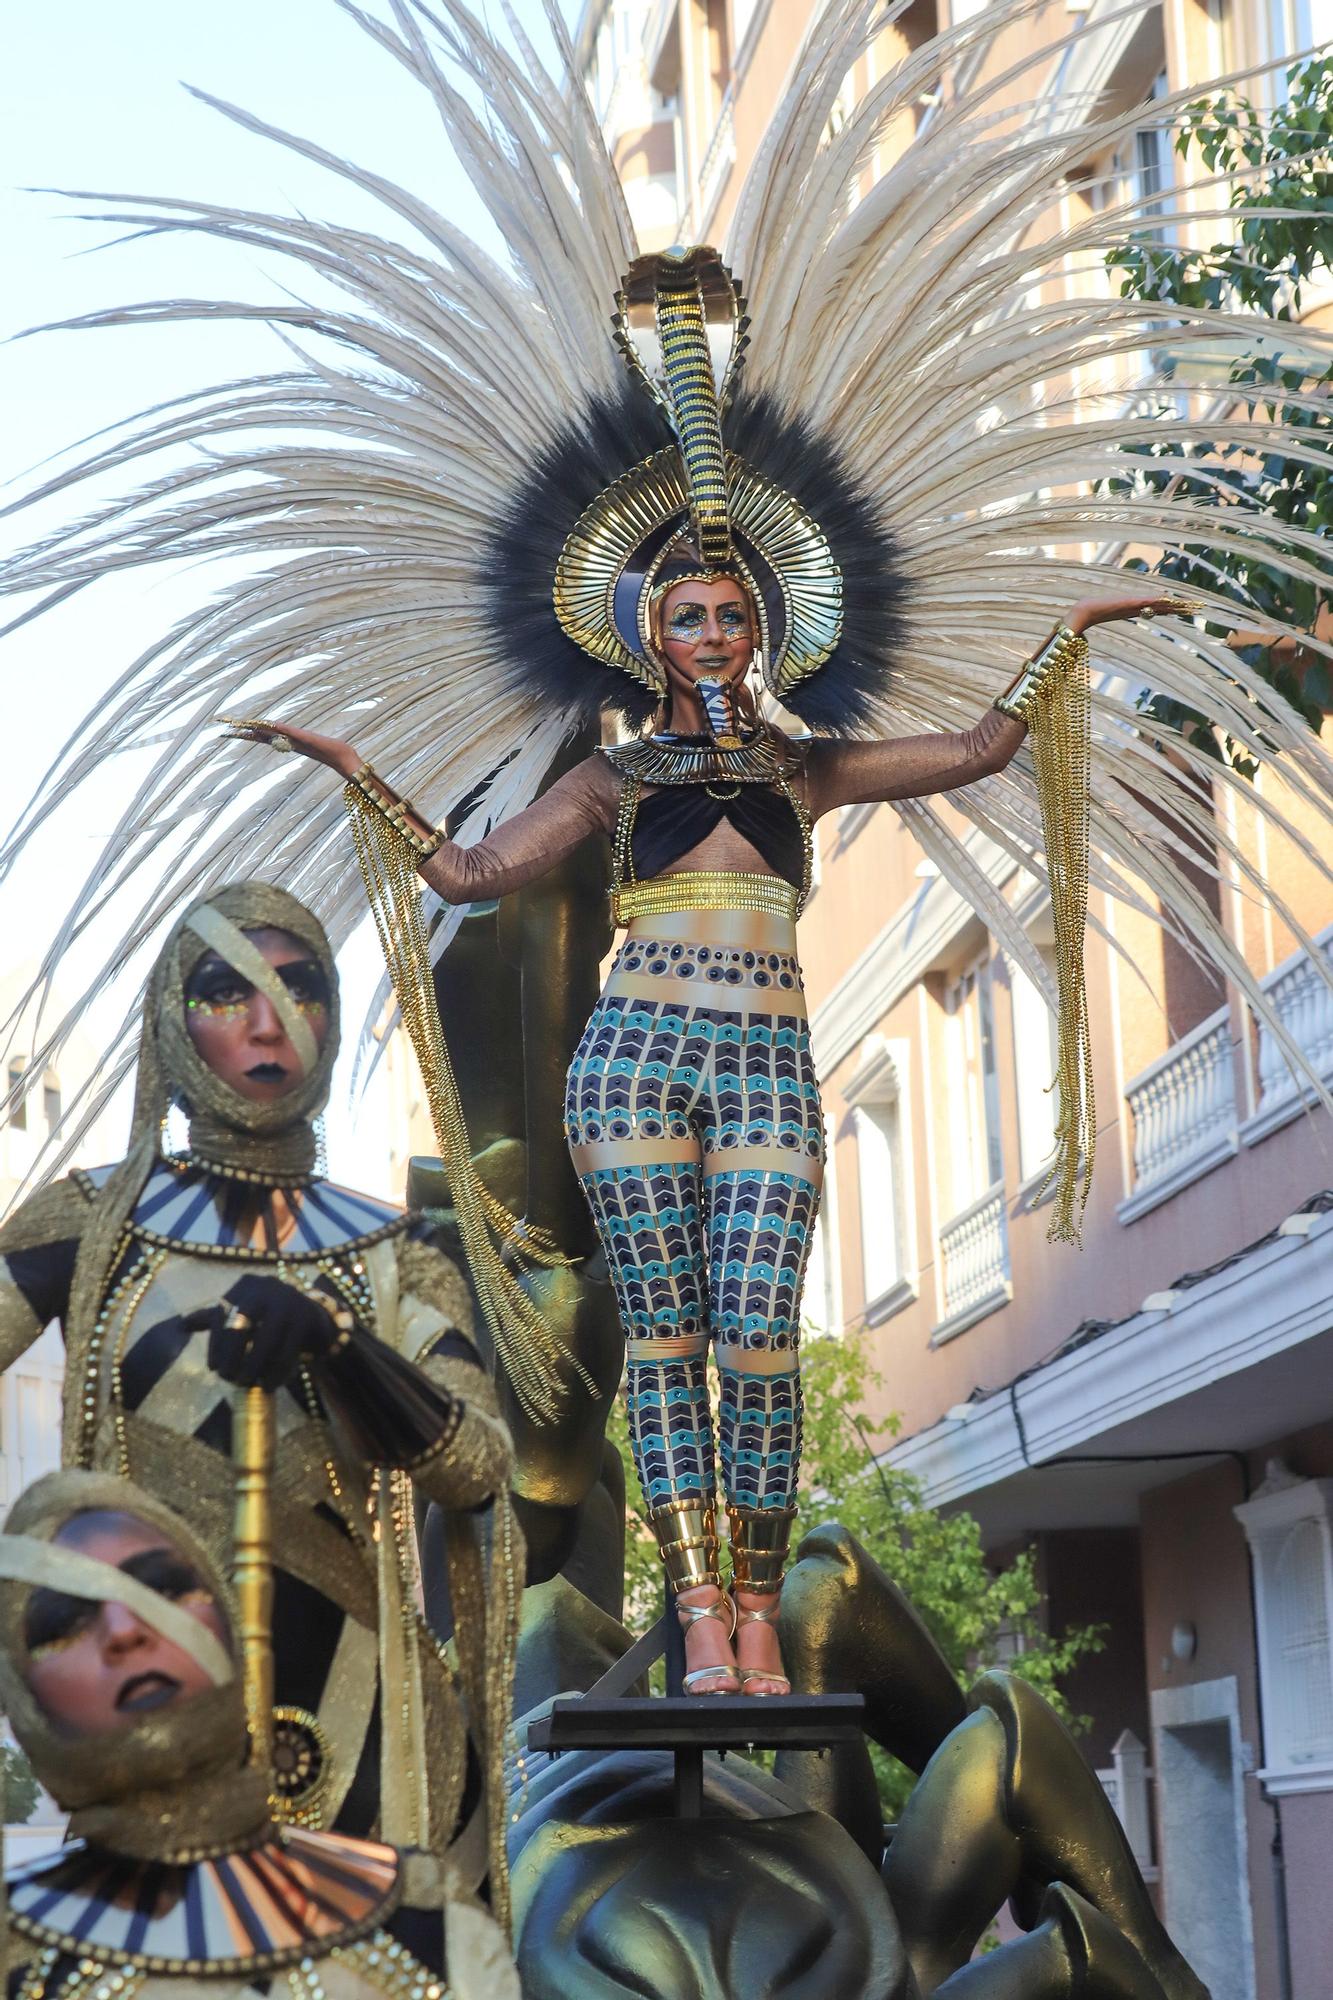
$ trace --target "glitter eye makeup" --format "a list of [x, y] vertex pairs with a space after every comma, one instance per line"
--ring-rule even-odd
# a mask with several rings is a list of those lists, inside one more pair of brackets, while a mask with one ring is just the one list
[[244, 1016], [248, 1010], [249, 999], [230, 1001], [199, 995], [190, 997], [186, 1003], [187, 1011], [201, 1015], [212, 1020], [233, 1020]]
[[[686, 602], [676, 606], [667, 618], [665, 631], [672, 636], [687, 638], [699, 632], [706, 625], [707, 607], [695, 602]], [[739, 636], [750, 629], [750, 617], [748, 609], [743, 602], [733, 601], [717, 607], [718, 625], [728, 637]]]
[[[191, 982], [186, 1004], [187, 1011], [211, 1020], [237, 1020], [245, 1015], [256, 992], [250, 982], [226, 967], [201, 970]], [[276, 968], [277, 974], [303, 1015], [317, 1014], [326, 1009], [328, 1003], [327, 986], [322, 969], [312, 961], [299, 961]]]

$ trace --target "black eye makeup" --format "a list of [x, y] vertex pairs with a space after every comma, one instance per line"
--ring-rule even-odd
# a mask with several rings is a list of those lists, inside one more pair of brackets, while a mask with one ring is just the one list
[[[31, 1659], [48, 1657], [75, 1643], [90, 1627], [101, 1608], [102, 1600], [88, 1599], [44, 1587], [34, 1590], [29, 1598], [24, 1627], [25, 1644]], [[122, 1572], [172, 1601], [212, 1602], [212, 1595], [195, 1569], [173, 1549], [159, 1548], [139, 1552], [118, 1565]]]
[[328, 984], [322, 968], [314, 961], [300, 961], [277, 968], [277, 975], [302, 1010], [326, 1007], [328, 1003]]

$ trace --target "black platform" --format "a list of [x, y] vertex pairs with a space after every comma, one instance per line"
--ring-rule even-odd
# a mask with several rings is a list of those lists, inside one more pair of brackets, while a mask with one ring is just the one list
[[[705, 1751], [742, 1753], [756, 1749], [793, 1749], [821, 1751], [861, 1738], [865, 1699], [857, 1693], [788, 1696], [688, 1695], [679, 1692], [682, 1657], [678, 1621], [673, 1611], [637, 1642], [587, 1694], [557, 1697], [548, 1713], [529, 1725], [528, 1748], [553, 1755], [570, 1751], [649, 1749], [673, 1751], [675, 1762], [675, 1802], [677, 1817], [699, 1817], [702, 1811], [702, 1759]], [[665, 1650], [670, 1692], [661, 1698], [622, 1694]]]
[[558, 1697], [547, 1714], [529, 1725], [528, 1748], [552, 1753], [606, 1749], [667, 1749], [675, 1754], [675, 1813], [684, 1819], [702, 1815], [703, 1753], [785, 1748], [825, 1751], [838, 1744], [860, 1739], [866, 1702], [861, 1694], [801, 1695], [758, 1697], [727, 1695], [598, 1698], [594, 1690], [590, 1695]]

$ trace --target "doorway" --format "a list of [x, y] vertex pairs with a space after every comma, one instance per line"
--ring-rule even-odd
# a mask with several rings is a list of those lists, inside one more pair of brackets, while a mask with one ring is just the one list
[[1165, 1923], [1174, 1941], [1215, 2000], [1255, 2000], [1254, 1951], [1247, 1860], [1244, 1776], [1249, 1760], [1239, 1732], [1239, 1703], [1235, 1677], [1152, 1693], [1151, 1699]]

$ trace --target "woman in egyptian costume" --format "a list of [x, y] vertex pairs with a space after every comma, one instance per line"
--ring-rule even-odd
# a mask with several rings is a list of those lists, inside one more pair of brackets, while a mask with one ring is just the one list
[[[217, 889], [192, 904], [170, 931], [147, 984], [129, 1153], [113, 1168], [74, 1172], [30, 1197], [0, 1229], [0, 1360], [8, 1368], [49, 1321], [59, 1320], [65, 1341], [64, 1463], [133, 1478], [175, 1506], [221, 1563], [231, 1558], [235, 1385], [261, 1385], [276, 1399], [274, 1780], [281, 1810], [297, 1821], [465, 1857], [476, 1885], [489, 1874], [503, 1891], [503, 1808], [498, 1795], [520, 1545], [508, 1511], [509, 1441], [471, 1338], [468, 1291], [457, 1270], [402, 1210], [333, 1184], [317, 1170], [314, 1120], [324, 1104], [339, 1040], [337, 972], [323, 927], [293, 895], [253, 880]], [[456, 1617], [457, 1673], [419, 1613], [414, 1495], [441, 1504]], [[163, 1135], [173, 1105], [188, 1114], [189, 1145], [168, 1152]], [[332, 1369], [345, 1379], [335, 1412], [315, 1377]], [[481, 1547], [481, 1514], [495, 1502], [491, 1554]]]
[[[627, 933], [568, 1074], [567, 1135], [615, 1282], [626, 1341], [631, 1436], [645, 1497], [685, 1622], [695, 1691], [777, 1693], [785, 1687], [774, 1627], [800, 1461], [799, 1317], [825, 1144], [793, 926], [810, 891], [814, 825], [841, 807], [886, 800], [1059, 1017], [1052, 1236], [1076, 1239], [1096, 1142], [1081, 946], [1089, 888], [1154, 914], [1187, 949], [1232, 977], [1293, 1063], [1303, 1058], [1191, 874], [1203, 852], [1302, 935], [1227, 820], [1230, 793], [1287, 834], [1280, 789], [1256, 791], [1193, 739], [1144, 734], [1134, 700], [1150, 686], [1206, 714], [1250, 756], [1281, 760], [1288, 787], [1322, 823], [1333, 816], [1333, 765], [1302, 719], [1227, 646], [1229, 605], [1128, 590], [1114, 549], [1171, 553], [1201, 533], [1188, 489], [1124, 475], [1155, 442], [1301, 450], [1284, 404], [1196, 405], [1210, 345], [1236, 340], [1228, 313], [1064, 293], [1063, 275], [1133, 232], [1134, 203], [1071, 221], [1065, 199], [1085, 160], [1179, 114], [1183, 99], [1036, 125], [1012, 107], [1050, 66], [1052, 46], [1000, 59], [1018, 5], [985, 8], [888, 69], [832, 130], [850, 68], [895, 10], [848, 0], [820, 9], [738, 202], [725, 256], [702, 245], [643, 255], [571, 52], [559, 80], [492, 38], [460, 0], [402, 1], [391, 22], [355, 19], [426, 91], [505, 241], [501, 265], [419, 196], [230, 108], [227, 114], [343, 174], [414, 229], [414, 239], [174, 201], [116, 203], [115, 215], [268, 247], [330, 284], [334, 295], [306, 307], [168, 304], [101, 314], [105, 323], [255, 313], [320, 344], [312, 364], [191, 397], [45, 487], [43, 495], [206, 434], [216, 456], [41, 542], [19, 567], [21, 585], [58, 592], [118, 568], [217, 550], [267, 563], [131, 673], [117, 721], [80, 738], [81, 753], [111, 754], [172, 713], [180, 727], [123, 830], [233, 815], [183, 863], [193, 880], [290, 829], [294, 880], [318, 881], [341, 936], [365, 908], [322, 771], [272, 765], [261, 745], [299, 748], [343, 777], [365, 884], [424, 1076], [474, 1280], [518, 1399], [538, 1417], [575, 1394], [515, 1275], [522, 1258], [552, 1256], [475, 1178], [429, 974], [466, 904], [522, 889], [592, 836], [610, 840], [612, 913]], [[1093, 357], [1130, 370], [1162, 346], [1165, 320], [1189, 336], [1169, 417], [1049, 421], [1043, 402]], [[1050, 889], [1057, 946], [1054, 976], [976, 853], [980, 832]], [[1227, 513], [1228, 543], [1302, 575], [1323, 563], [1318, 537], [1241, 505]], [[246, 744], [197, 761], [173, 810], [166, 801], [211, 700]], [[720, 1384], [717, 1446], [735, 1590], [723, 1598], [705, 1356], [713, 1346]], [[929, 100], [917, 137], [866, 193], [865, 161]], [[1247, 314], [1251, 338], [1322, 348], [1325, 337]], [[580, 733], [589, 753], [536, 797], [560, 748]], [[263, 784], [263, 814], [234, 816], [238, 793]], [[1088, 641], [1113, 631], [1093, 687]], [[78, 782], [72, 753], [49, 798]]]
[[0, 1695], [10, 1727], [39, 1781], [70, 1819], [65, 1843], [8, 1868], [3, 1944], [11, 1994], [29, 2000], [145, 2000], [203, 1991], [222, 1999], [284, 1991], [293, 2000], [517, 2000], [517, 1982], [500, 1929], [439, 1855], [272, 1819], [267, 1751], [257, 1758], [248, 1691], [265, 1641], [210, 1548], [160, 1499], [112, 1473], [69, 1470], [47, 1476], [20, 1496], [0, 1535]]

